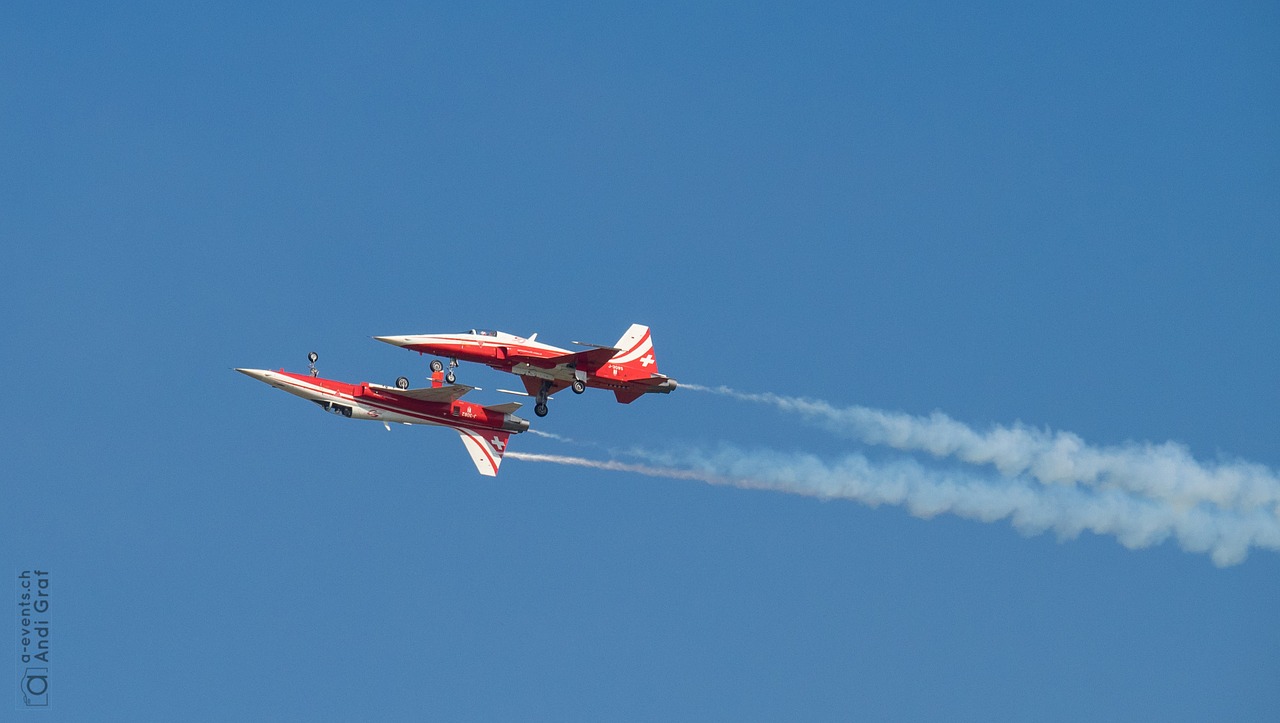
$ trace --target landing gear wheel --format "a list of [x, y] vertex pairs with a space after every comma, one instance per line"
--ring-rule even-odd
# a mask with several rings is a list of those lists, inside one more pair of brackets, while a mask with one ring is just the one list
[[545, 417], [548, 413], [548, 409], [547, 402], [552, 385], [551, 381], [547, 380], [543, 380], [540, 387], [539, 391], [535, 397], [536, 401], [534, 409], [536, 415], [540, 417]]
[[318, 354], [313, 351], [308, 353], [308, 359], [309, 363], [314, 364], [318, 359]]
[[586, 386], [584, 382], [580, 380], [575, 379], [571, 384], [572, 391], [576, 394], [581, 394], [585, 392]]
[[430, 363], [430, 368], [432, 372], [439, 372], [443, 370], [444, 366], [442, 362], [437, 359], [433, 359]]
[[405, 390], [409, 389], [409, 380], [405, 376], [401, 376], [396, 379], [395, 385], [398, 389]]
[[450, 384], [454, 384], [456, 380], [456, 376], [453, 371], [449, 371], [445, 376], [445, 381]]

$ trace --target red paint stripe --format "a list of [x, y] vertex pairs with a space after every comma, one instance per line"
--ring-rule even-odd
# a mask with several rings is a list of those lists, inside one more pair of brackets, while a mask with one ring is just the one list
[[486, 441], [481, 437], [475, 434], [470, 430], [462, 430], [467, 434], [472, 435], [473, 439], [480, 445], [480, 449], [484, 454], [492, 470], [496, 475], [499, 469], [499, 463], [495, 461], [494, 457], [490, 452], [490, 447]]

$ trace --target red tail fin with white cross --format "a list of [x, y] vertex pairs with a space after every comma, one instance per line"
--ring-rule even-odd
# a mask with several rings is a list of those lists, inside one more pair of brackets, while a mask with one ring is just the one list
[[509, 433], [502, 431], [484, 431], [461, 428], [455, 428], [459, 434], [478, 471], [484, 476], [496, 476], [502, 460], [503, 453], [506, 449]]
[[654, 353], [651, 335], [649, 327], [638, 324], [633, 324], [614, 346], [620, 351], [608, 361], [609, 369], [616, 369], [618, 378], [628, 380], [649, 379], [658, 373], [658, 367]]

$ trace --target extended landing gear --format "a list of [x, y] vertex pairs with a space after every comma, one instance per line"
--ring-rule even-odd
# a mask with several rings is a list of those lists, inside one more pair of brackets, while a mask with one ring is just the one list
[[318, 359], [318, 354], [313, 351], [308, 353], [309, 370], [311, 377], [318, 377], [318, 372], [315, 367], [315, 363]]
[[[455, 358], [449, 362], [450, 371], [444, 377], [445, 383], [452, 384], [456, 382], [456, 376], [452, 369], [459, 365]], [[430, 363], [430, 368], [433, 373], [444, 371], [444, 363], [437, 359], [433, 359]]]
[[405, 390], [409, 389], [409, 381], [407, 377], [401, 376], [396, 379], [395, 384], [398, 389]]
[[534, 409], [535, 414], [539, 417], [546, 417], [549, 411], [547, 401], [551, 385], [550, 380], [544, 380], [536, 396], [536, 403]]
[[580, 380], [576, 379], [571, 383], [572, 391], [576, 394], [581, 394], [585, 392], [586, 386], [584, 382]]

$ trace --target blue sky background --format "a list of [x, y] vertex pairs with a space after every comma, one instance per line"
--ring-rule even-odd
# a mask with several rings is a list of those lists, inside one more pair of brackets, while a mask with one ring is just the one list
[[[426, 361], [368, 337], [492, 327], [553, 342], [613, 342], [632, 321], [652, 325], [662, 370], [682, 381], [804, 396], [923, 415], [938, 410], [979, 429], [1016, 422], [1074, 432], [1093, 444], [1178, 440], [1203, 461], [1243, 459], [1277, 469], [1280, 237], [1280, 12], [1273, 3], [855, 4], [475, 7], [322, 3], [307, 6], [9, 5], [0, 11], [0, 234], [5, 250], [3, 374], [9, 382], [0, 560], [54, 573], [53, 720], [1030, 720], [1274, 720], [1280, 707], [1280, 555], [1264, 550], [1227, 569], [1170, 543], [1135, 551], [1093, 533], [1068, 541], [946, 515], [923, 521], [900, 509], [509, 460], [496, 480], [478, 477], [452, 432], [347, 423], [231, 372], [235, 366], [302, 368], [314, 349], [323, 375], [350, 381], [426, 377]], [[513, 450], [609, 459], [607, 448], [771, 450], [830, 458], [862, 449], [767, 408], [683, 390], [619, 407], [608, 394], [561, 395], [535, 428], [603, 447], [519, 436]], [[461, 369], [480, 402], [515, 382], [485, 368]]]

